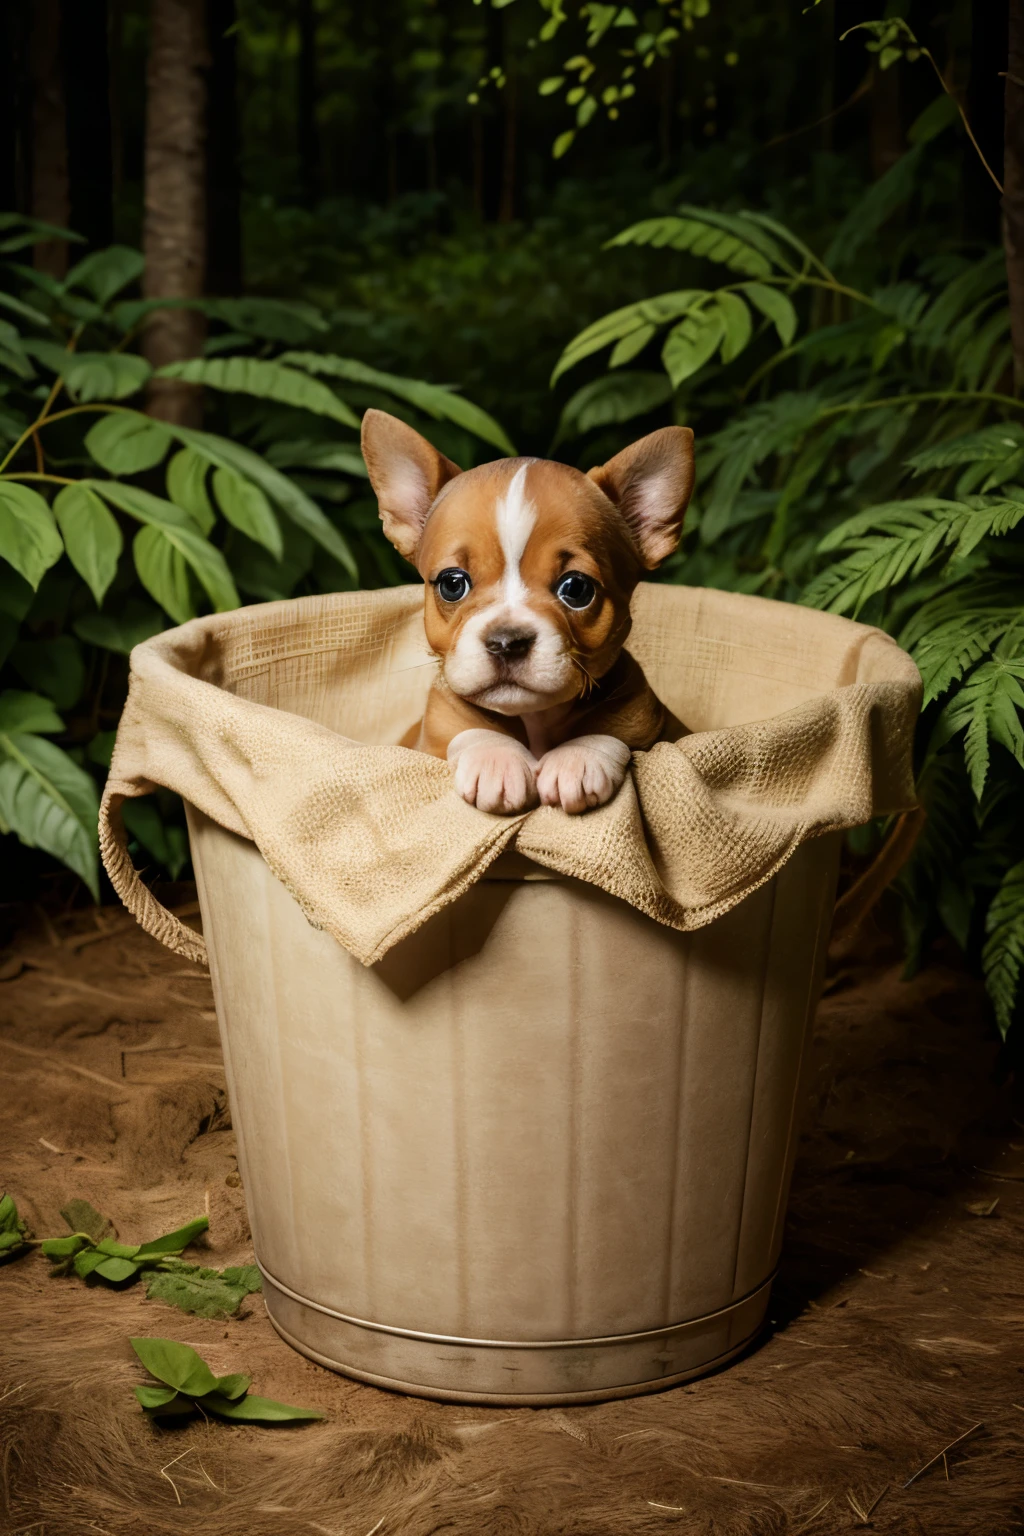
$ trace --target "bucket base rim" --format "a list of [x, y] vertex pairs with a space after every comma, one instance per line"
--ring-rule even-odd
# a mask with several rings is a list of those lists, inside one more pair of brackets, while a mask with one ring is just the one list
[[361, 1370], [323, 1355], [293, 1336], [275, 1318], [267, 1306], [268, 1317], [275, 1330], [284, 1341], [302, 1355], [336, 1373], [380, 1389], [440, 1402], [517, 1407], [550, 1407], [580, 1405], [653, 1394], [714, 1373], [742, 1354], [762, 1331], [763, 1323], [739, 1344], [704, 1364], [663, 1378], [576, 1392], [527, 1393], [517, 1394], [447, 1389], [403, 1381]]
[[[715, 1372], [745, 1351], [763, 1329], [772, 1278], [726, 1309], [646, 1335], [622, 1335], [618, 1340], [561, 1342], [522, 1347], [492, 1344], [481, 1349], [479, 1341], [444, 1340], [376, 1332], [308, 1304], [265, 1276], [264, 1299], [269, 1321], [284, 1341], [301, 1354], [332, 1371], [379, 1388], [438, 1401], [532, 1407], [593, 1403], [654, 1393]], [[523, 1390], [508, 1391], [509, 1382], [518, 1378]]]

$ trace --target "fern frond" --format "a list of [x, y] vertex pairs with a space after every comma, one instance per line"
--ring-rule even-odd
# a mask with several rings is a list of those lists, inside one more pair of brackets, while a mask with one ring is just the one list
[[973, 264], [943, 287], [937, 299], [925, 313], [916, 330], [915, 340], [932, 349], [941, 349], [949, 344], [951, 333], [956, 325], [979, 304], [1005, 295], [1005, 259], [1001, 250], [996, 249]]
[[963, 730], [965, 760], [975, 798], [980, 801], [988, 775], [990, 762], [990, 741], [994, 740], [1006, 748], [1024, 769], [1024, 723], [1021, 718], [1024, 705], [1024, 653], [1015, 653], [1014, 642], [1020, 646], [1020, 636], [1011, 631], [998, 646], [990, 659], [976, 668], [945, 707], [933, 733], [931, 749], [939, 747]]
[[732, 215], [684, 204], [678, 214], [643, 220], [620, 232], [606, 243], [606, 248], [627, 245], [646, 245], [677, 250], [718, 263], [751, 278], [762, 278], [783, 273], [791, 274], [793, 269], [780, 246], [760, 223], [741, 214]]
[[997, 463], [1011, 457], [1024, 446], [1024, 428], [1016, 423], [999, 423], [945, 441], [910, 456], [905, 462], [915, 475], [973, 462]]
[[986, 921], [987, 939], [983, 950], [982, 961], [987, 990], [992, 1000], [999, 1028], [1005, 1039], [1012, 1022], [1020, 989], [1021, 973], [1024, 968], [1024, 860], [1008, 870], [989, 908]]
[[[567, 345], [557, 363], [550, 380], [552, 386], [561, 375], [594, 353], [648, 327], [655, 327], [677, 320], [694, 309], [709, 297], [708, 290], [680, 290], [662, 294], [627, 306], [603, 316], [575, 336]], [[648, 331], [646, 340], [654, 332]]]

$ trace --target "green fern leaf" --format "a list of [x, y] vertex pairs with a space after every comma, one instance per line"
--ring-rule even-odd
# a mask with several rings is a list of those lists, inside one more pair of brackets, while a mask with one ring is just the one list
[[659, 326], [678, 319], [708, 298], [708, 290], [682, 290], [661, 294], [609, 313], [588, 326], [568, 343], [557, 363], [550, 379], [552, 387], [560, 376], [587, 357], [649, 325]]
[[1024, 861], [1020, 861], [1007, 872], [989, 908], [986, 921], [987, 938], [982, 957], [986, 986], [993, 1003], [1000, 1031], [1005, 1039], [1012, 1022], [1019, 995], [1021, 974], [1024, 964]]
[[666, 216], [644, 220], [622, 231], [606, 243], [606, 248], [634, 245], [677, 250], [718, 263], [747, 277], [762, 278], [772, 276], [777, 268], [791, 270], [780, 249], [762, 230], [735, 217], [731, 218], [707, 210], [683, 207], [683, 216]]
[[943, 442], [914, 454], [904, 462], [915, 475], [949, 467], [977, 462], [996, 463], [1009, 458], [1024, 446], [1024, 428], [1016, 423], [999, 423]]
[[1008, 636], [989, 660], [977, 667], [943, 710], [933, 734], [930, 750], [934, 750], [965, 729], [964, 754], [975, 798], [980, 801], [989, 772], [991, 739], [1004, 746], [1024, 769], [1024, 725], [1020, 716], [1024, 707], [1024, 655], [1014, 655]]

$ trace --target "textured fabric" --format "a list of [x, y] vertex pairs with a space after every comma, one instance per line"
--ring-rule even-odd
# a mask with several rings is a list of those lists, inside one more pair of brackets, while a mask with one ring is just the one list
[[113, 885], [147, 931], [190, 958], [204, 959], [203, 941], [158, 904], [131, 868], [119, 808], [123, 800], [166, 785], [225, 827], [253, 841], [314, 926], [328, 931], [364, 964], [371, 964], [477, 880], [508, 846], [550, 870], [592, 882], [666, 925], [685, 931], [711, 922], [771, 877], [805, 839], [914, 804], [910, 748], [920, 699], [920, 678], [911, 659], [880, 631], [789, 604], [723, 592], [644, 584], [635, 593], [630, 647], [658, 695], [691, 733], [634, 756], [631, 774], [610, 804], [577, 817], [547, 806], [517, 817], [493, 816], [468, 806], [454, 791], [447, 763], [393, 744], [420, 715], [434, 670], [423, 635], [421, 586], [301, 599], [202, 618], [153, 638], [132, 651], [130, 693], [120, 725], [100, 818], [101, 852]]

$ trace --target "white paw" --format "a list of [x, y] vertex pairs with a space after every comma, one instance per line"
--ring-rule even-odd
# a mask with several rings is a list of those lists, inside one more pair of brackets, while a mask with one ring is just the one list
[[447, 756], [453, 769], [456, 791], [470, 804], [488, 813], [511, 814], [521, 812], [537, 804], [536, 763], [528, 749], [514, 739], [493, 731], [481, 729], [459, 733], [449, 745]]
[[568, 741], [546, 753], [541, 759], [537, 773], [537, 787], [542, 805], [559, 806], [567, 813], [574, 814], [604, 804], [611, 799], [623, 781], [630, 761], [631, 751], [619, 739], [606, 735], [589, 735]]

